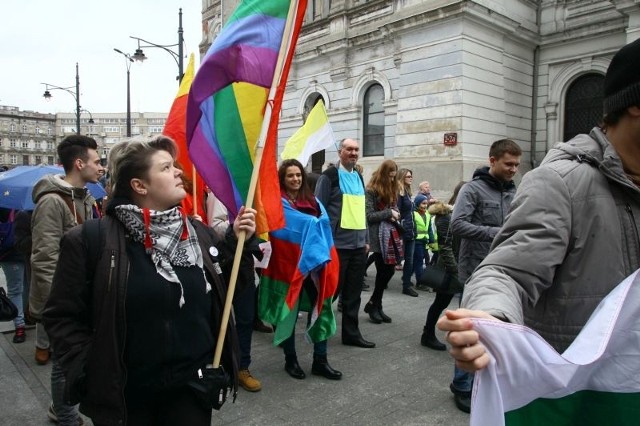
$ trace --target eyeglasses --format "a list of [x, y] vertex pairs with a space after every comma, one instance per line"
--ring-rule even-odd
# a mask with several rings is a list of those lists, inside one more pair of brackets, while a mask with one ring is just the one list
[[407, 175], [407, 176], [404, 177], [406, 178], [412, 178], [412, 176], [411, 175]]

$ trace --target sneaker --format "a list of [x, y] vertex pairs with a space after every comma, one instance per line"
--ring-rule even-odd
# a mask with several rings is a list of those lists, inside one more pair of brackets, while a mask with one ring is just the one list
[[17, 327], [15, 331], [12, 341], [17, 344], [25, 342], [26, 338], [26, 336], [25, 327]]
[[[57, 423], [58, 423], [58, 419], [54, 409], [53, 407], [53, 403], [51, 403], [47, 412], [47, 416], [52, 422]], [[78, 416], [78, 424], [79, 426], [83, 426], [84, 425], [84, 421], [81, 416]]]
[[248, 369], [243, 369], [239, 371], [238, 376], [239, 385], [246, 390], [252, 392], [256, 392], [261, 390], [261, 382], [252, 376]]

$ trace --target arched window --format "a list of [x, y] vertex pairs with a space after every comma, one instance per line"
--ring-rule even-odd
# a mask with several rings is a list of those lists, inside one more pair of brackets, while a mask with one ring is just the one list
[[[311, 111], [315, 105], [319, 102], [324, 102], [323, 96], [316, 92], [309, 96], [305, 102], [303, 113], [303, 123], [306, 122], [308, 116]], [[318, 173], [322, 173], [322, 169], [325, 162], [325, 150], [321, 150], [311, 155], [311, 172]]]
[[379, 84], [374, 84], [367, 89], [364, 96], [363, 107], [363, 140], [362, 147], [363, 151], [362, 156], [380, 156], [384, 155], [384, 110], [383, 106], [384, 94], [383, 87]]
[[591, 73], [577, 78], [569, 87], [566, 94], [564, 113], [564, 141], [568, 141], [578, 134], [587, 133], [601, 121], [603, 113], [603, 99], [602, 95], [604, 78], [601, 74]]

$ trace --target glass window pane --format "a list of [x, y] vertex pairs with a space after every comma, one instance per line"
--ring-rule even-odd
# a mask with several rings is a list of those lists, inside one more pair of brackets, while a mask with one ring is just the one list
[[364, 117], [363, 130], [363, 156], [379, 156], [384, 155], [384, 109], [383, 104], [384, 96], [384, 92], [382, 88], [378, 83], [368, 88], [364, 97], [364, 104], [363, 113]]

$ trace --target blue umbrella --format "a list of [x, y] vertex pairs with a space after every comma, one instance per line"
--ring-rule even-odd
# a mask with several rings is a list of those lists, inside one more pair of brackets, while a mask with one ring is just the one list
[[[36, 183], [44, 176], [48, 174], [64, 174], [63, 168], [59, 166], [40, 165], [38, 166], [18, 166], [8, 171], [0, 173], [0, 207], [14, 209], [33, 210], [35, 206], [32, 200], [32, 190]], [[87, 188], [93, 197], [97, 199], [104, 197], [107, 194], [102, 185], [89, 183]]]

